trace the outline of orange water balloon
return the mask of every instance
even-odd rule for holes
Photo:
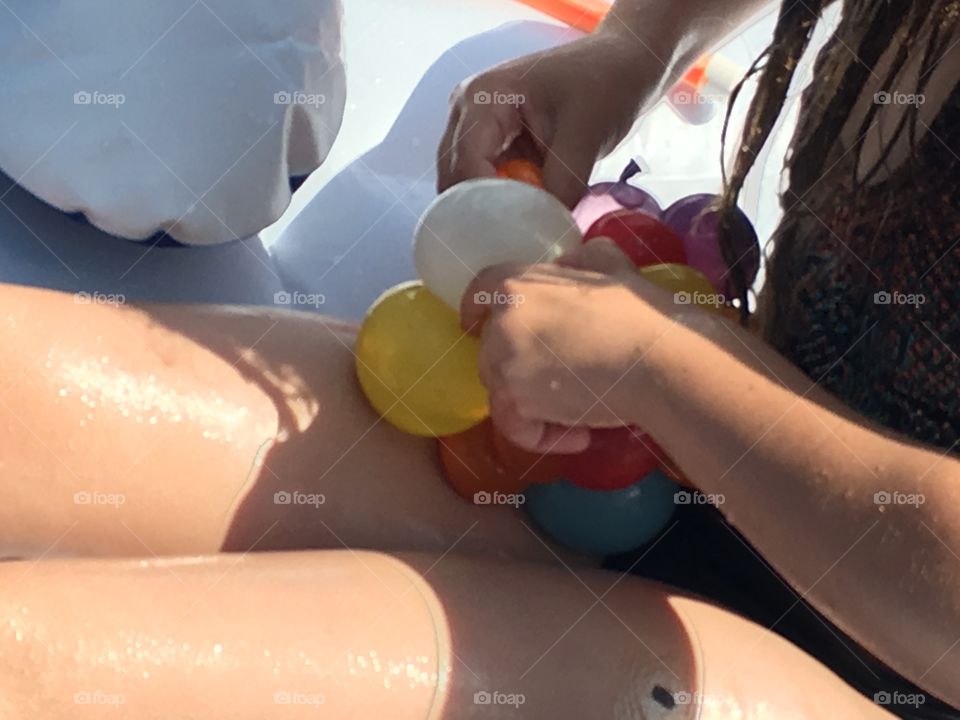
[[[445,477],[449,485],[464,499],[481,504],[482,494],[491,495],[495,493],[516,494],[524,492],[530,483],[522,474],[507,469],[497,456],[493,441],[493,429],[491,420],[487,420],[464,432],[439,439],[439,454]]]
[[[539,188],[544,187],[542,170],[537,164],[529,160],[518,158],[505,161],[497,167],[497,177],[515,180],[529,184]]]

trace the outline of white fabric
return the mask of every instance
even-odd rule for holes
[[[339,0],[61,0],[54,3],[31,0],[5,0],[0,13],[0,169],[39,198],[66,212],[83,212],[92,224],[116,236],[145,239],[162,230],[185,244],[209,245],[255,234],[276,220],[290,202],[289,177],[308,174],[324,160],[338,132],[345,102],[345,75],[341,57]]]
[[[523,21],[504,25],[459,42],[442,55],[419,80],[384,141],[349,165],[318,192],[269,248],[286,288],[310,297],[322,294],[326,300],[320,312],[353,320],[361,320],[371,303],[389,286],[417,277],[413,261],[412,242],[418,218],[436,196],[436,149],[447,121],[450,91],[465,78],[502,61],[555,46],[581,35],[579,31],[551,24]],[[505,6],[523,11],[526,7],[517,3]],[[391,67],[392,74],[399,75],[401,68]]]

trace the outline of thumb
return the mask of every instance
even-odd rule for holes
[[[585,135],[575,123],[560,123],[551,146],[547,148],[543,171],[545,189],[557,197],[568,207],[573,208],[584,194],[597,157],[599,148],[584,140]]]

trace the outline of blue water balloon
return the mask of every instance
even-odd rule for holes
[[[579,487],[565,480],[543,485],[533,485],[526,493],[526,509],[537,525],[548,535],[561,544],[573,550],[595,555],[613,555],[633,550],[652,540],[666,528],[675,510],[675,495],[680,488],[659,470],[655,470],[636,483],[625,489],[613,491],[594,491]]]

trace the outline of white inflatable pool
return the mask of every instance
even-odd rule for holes
[[[417,218],[435,194],[434,154],[445,121],[448,94],[459,81],[500,61],[567,42],[581,34],[514,0],[406,0],[345,0],[343,31],[347,81],[347,99],[342,128],[324,164],[309,177],[279,221],[258,236],[210,247],[153,247],[112,237],[44,203],[0,174],[0,281],[80,291],[122,294],[129,300],[269,304],[292,302],[287,291],[309,293],[312,304],[301,308],[357,319],[384,288],[414,276],[410,243]],[[595,179],[613,179],[632,157],[644,157],[651,172],[637,183],[666,203],[682,195],[719,189],[720,177],[716,149],[716,126],[687,127],[663,104],[641,122],[637,133],[597,167]],[[778,218],[775,175],[794,121],[790,113],[770,150],[770,159],[747,187],[746,208],[764,239]],[[773,19],[767,15],[728,44],[723,54],[745,66],[767,45]]]

